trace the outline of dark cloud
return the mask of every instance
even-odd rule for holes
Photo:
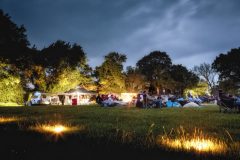
[[[18,24],[24,24],[27,29],[29,40],[39,48],[46,46],[58,39],[79,43],[88,54],[89,61],[92,66],[99,65],[102,61],[104,55],[111,51],[116,51],[127,54],[128,58],[126,65],[134,65],[143,56],[154,50],[167,51],[175,63],[181,63],[189,67],[205,62],[212,62],[219,53],[228,51],[229,49],[240,46],[239,25],[240,27],[240,1],[236,0],[203,0],[199,1],[189,0],[147,0],[122,0],[118,1],[106,0],[59,0],[55,1],[43,0],[26,0],[22,1],[16,0],[0,0],[0,8],[11,15],[13,20]]]

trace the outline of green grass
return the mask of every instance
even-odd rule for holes
[[[133,141],[133,143],[143,141],[149,136],[149,132],[153,138],[154,137],[168,133],[173,129],[176,131],[180,126],[184,128],[185,132],[191,134],[196,128],[201,130],[205,135],[221,139],[219,140],[231,141],[232,138],[234,142],[240,142],[240,114],[232,113],[219,113],[218,106],[211,105],[198,108],[174,108],[152,109],[140,109],[133,107],[124,107],[104,108],[97,106],[48,106],[16,107],[0,107],[0,117],[17,117],[22,119],[18,124],[21,129],[27,129],[32,125],[39,123],[59,122],[70,125],[77,126],[81,125],[85,126],[88,137],[97,138],[105,138],[115,140],[120,137],[120,142]],[[227,133],[227,132],[231,134],[231,138]]]
[[[14,103],[10,102],[6,103],[0,102],[0,106],[3,107],[21,107],[24,106],[16,103]]]
[[[190,132],[197,128],[202,130],[206,133],[212,135],[219,134],[220,137],[224,137],[225,130],[227,130],[235,140],[240,140],[240,115],[232,113],[219,113],[217,106],[207,106],[200,108],[175,108],[153,109],[143,109],[122,107],[110,108],[103,108],[96,106],[80,106],[76,107],[70,106],[51,106],[43,107],[36,106],[32,107],[17,107],[19,108],[9,107],[0,108],[0,116],[11,116],[23,118],[27,121],[35,121],[39,122],[53,121],[73,124],[74,125],[82,124],[88,127],[90,131],[104,134],[108,134],[114,130],[117,129],[134,132],[138,135],[142,135],[146,133],[151,125],[155,124],[153,128],[154,134],[162,134],[164,131],[163,126],[165,131],[169,131],[173,128],[178,128],[179,126],[183,126],[185,130]]]

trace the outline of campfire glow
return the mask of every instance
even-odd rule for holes
[[[17,121],[19,119],[12,117],[0,117],[0,123],[5,123]]]

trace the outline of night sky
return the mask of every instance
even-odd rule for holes
[[[27,34],[31,45],[35,44],[38,49],[45,47],[59,39],[73,43],[77,43],[81,45],[87,54],[91,66],[95,66],[101,64],[103,60],[103,56],[111,51],[115,51],[126,54],[128,58],[127,62],[124,66],[135,65],[140,58],[154,50],[158,50],[167,52],[175,63],[180,63],[190,68],[204,62],[211,63],[219,53],[225,53],[232,48],[240,47],[240,0],[115,0],[32,0],[0,0],[0,9],[2,9],[11,16],[13,21],[19,25],[24,24],[27,30]]]

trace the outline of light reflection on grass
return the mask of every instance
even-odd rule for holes
[[[158,136],[157,140],[157,144],[164,146],[171,149],[179,150],[192,151],[200,153],[206,153],[206,152],[215,154],[220,153],[222,154],[227,152],[228,148],[227,146],[228,146],[226,142],[210,136],[205,135],[201,130],[195,129],[194,133],[193,134],[187,133],[186,132],[183,128],[184,127],[180,127],[175,133],[174,137],[172,132],[171,130],[170,134],[166,134],[162,136]]]
[[[58,123],[46,123],[42,124],[38,124],[34,126],[31,126],[30,129],[47,135],[55,137],[56,141],[59,137],[62,137],[67,134],[71,134],[76,133],[79,131],[81,131],[85,130],[85,126],[83,125],[74,126]]]
[[[19,120],[19,118],[13,117],[0,117],[0,123],[5,123],[14,122]]]

